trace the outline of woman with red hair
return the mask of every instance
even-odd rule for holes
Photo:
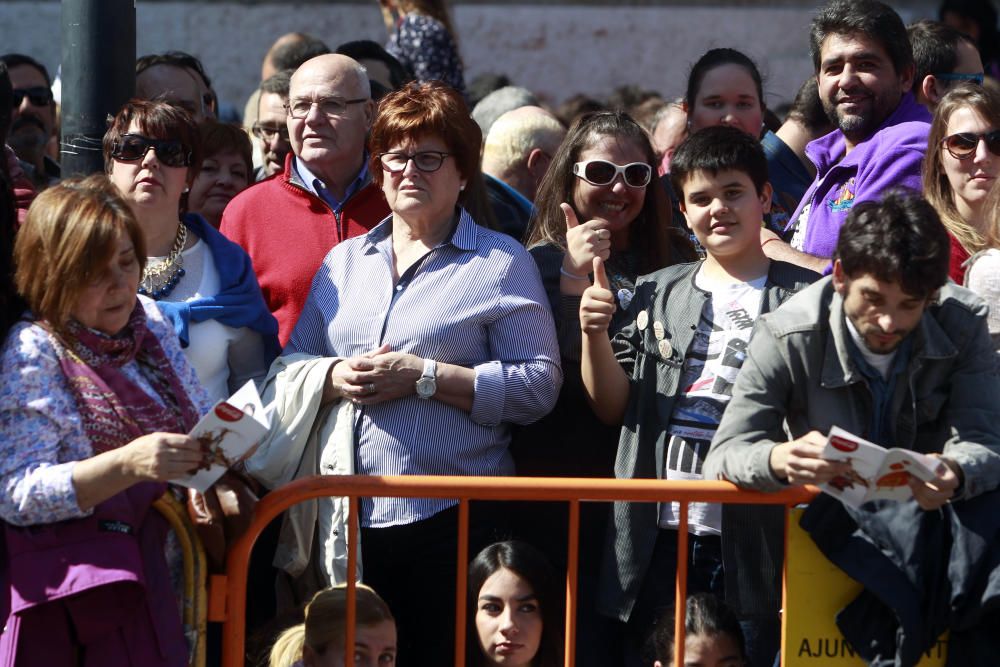
[[[510,237],[480,226],[462,206],[479,174],[481,133],[459,92],[436,82],[407,86],[383,98],[370,135],[371,173],[386,198],[392,214],[367,234],[336,245],[321,265],[299,320],[277,365],[294,365],[304,352],[323,374],[321,405],[352,405],[354,460],[358,474],[503,476],[515,472],[508,448],[511,423],[524,424],[539,419],[554,406],[562,378],[553,320],[535,264],[524,248]],[[361,539],[365,582],[380,591],[396,615],[400,630],[400,656],[412,665],[451,664],[454,609],[457,501],[432,498],[376,498],[360,503]],[[492,541],[492,521],[478,520],[474,512],[470,526],[471,550]],[[271,444],[264,444],[260,456],[279,462],[278,469],[300,454]],[[343,412],[314,406],[312,415],[297,414],[294,424],[309,424]],[[325,544],[331,535],[320,533],[319,560],[326,565],[336,550]],[[276,385],[279,406],[291,404],[287,378]],[[278,419],[283,423],[294,421],[279,407]],[[252,459],[247,466],[253,475],[259,464]],[[304,391],[304,405],[316,394]]]

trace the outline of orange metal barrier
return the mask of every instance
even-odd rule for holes
[[[455,667],[465,667],[466,588],[468,559],[468,513],[470,500],[532,500],[569,502],[569,510],[565,666],[575,665],[575,621],[578,557],[579,503],[589,501],[680,502],[678,534],[678,554],[687,554],[688,522],[687,502],[783,505],[787,507],[812,500],[816,489],[798,487],[768,494],[741,490],[727,482],[549,478],[525,478],[430,476],[318,476],[297,480],[268,494],[257,504],[254,518],[248,530],[229,550],[226,576],[213,576],[210,583],[209,620],[223,623],[223,667],[242,667],[244,659],[247,576],[250,552],[259,534],[271,520],[296,503],[327,496],[345,496],[349,498],[348,537],[349,548],[348,573],[357,572],[358,497],[408,497],[457,499],[459,503],[455,652]],[[687,559],[679,557],[676,578],[675,665],[683,665]],[[353,664],[355,582],[349,575],[347,587],[347,616],[345,644],[346,664]]]

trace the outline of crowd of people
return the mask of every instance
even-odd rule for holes
[[[912,665],[948,629],[948,664],[992,665],[998,655],[1000,508],[1000,41],[990,0],[944,0],[938,19],[906,24],[879,0],[833,0],[816,11],[807,38],[814,69],[782,116],[767,107],[763,76],[752,59],[735,48],[711,48],[696,61],[678,100],[626,85],[604,101],[578,96],[553,109],[503,76],[465,77],[455,26],[439,0],[380,0],[388,42],[354,41],[333,49],[306,33],[284,35],[271,47],[241,122],[228,122],[198,58],[175,50],[136,62],[136,97],[112,114],[103,142],[104,174],[62,179],[58,163],[58,114],[48,71],[28,54],[0,55],[0,323],[0,513],[4,530],[1,665],[187,665],[192,651],[179,615],[182,548],[157,506],[163,495],[185,503],[216,571],[262,495],[304,476],[336,474],[605,477],[678,480],[724,479],[751,490],[865,482],[853,463],[828,451],[830,428],[925,455],[933,475],[903,475],[911,499],[850,506],[819,495],[800,522],[824,554],[866,588],[837,618],[853,651],[872,664]],[[450,665],[454,657],[458,501],[429,498],[362,499],[358,545],[347,538],[348,503],[334,496],[294,506],[261,536],[250,570],[247,665],[279,667],[344,665]],[[576,665],[673,665],[675,570],[687,562],[686,665],[771,667],[779,653],[785,521],[782,506],[691,504],[687,553],[677,553],[678,505],[623,502],[582,504],[580,525]],[[466,665],[562,665],[567,510],[557,503],[475,503],[470,511]],[[212,463],[190,431],[215,404],[252,380],[270,411],[271,429],[255,451],[204,493],[173,483]],[[348,553],[360,553],[353,646],[346,646]],[[209,633],[208,664],[219,660],[218,635]]]

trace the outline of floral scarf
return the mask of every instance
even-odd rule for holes
[[[68,324],[65,334],[56,334],[48,323],[39,321],[52,340],[62,369],[76,401],[85,431],[96,454],[115,449],[141,436],[158,431],[172,433],[188,433],[197,423],[199,415],[155,335],[147,328],[145,311],[138,299],[127,325],[118,335],[111,336],[89,329],[74,321]],[[157,402],[122,372],[121,368],[133,360],[137,362],[140,372],[164,403]]]

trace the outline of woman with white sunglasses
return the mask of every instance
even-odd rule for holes
[[[666,192],[653,181],[656,158],[645,131],[624,112],[600,112],[582,116],[569,131],[540,186],[526,245],[537,263],[555,317],[565,381],[555,409],[548,417],[516,434],[512,448],[519,475],[612,477],[620,428],[603,425],[589,409],[580,376],[581,337],[579,319],[580,296],[590,284],[594,256],[603,258],[619,306],[608,334],[613,335],[623,325],[637,277],[675,263],[698,258],[685,234],[673,226]],[[581,507],[581,587],[578,607],[578,664],[613,664],[618,658],[608,640],[616,629],[596,614],[591,582],[596,582],[607,517],[607,506],[596,503]],[[553,563],[565,563],[565,533],[560,526],[565,520],[564,509],[536,502],[524,512],[522,538],[541,547]]]
[[[581,339],[578,313],[580,297],[592,281],[590,273],[594,257],[603,258],[619,306],[609,334],[613,335],[623,322],[637,276],[679,262],[696,259],[693,249],[683,234],[671,225],[671,212],[666,193],[652,181],[656,159],[646,132],[624,112],[600,112],[582,116],[569,132],[553,159],[536,196],[536,211],[527,235],[527,246],[538,265],[556,321],[564,370],[578,374]],[[611,475],[615,446],[595,444],[593,454],[579,449],[591,449],[589,443],[578,443],[571,458],[555,449],[551,461],[541,461],[538,448],[519,472],[569,475]],[[578,375],[575,384],[567,376],[561,401],[572,397],[572,411],[586,403]],[[617,442],[617,429],[608,430],[609,442]]]
[[[1000,94],[989,88],[972,84],[964,84],[955,88],[943,97],[935,112],[928,138],[928,148],[924,162],[923,188],[925,196],[938,212],[951,237],[952,245],[950,276],[959,284],[963,283],[969,258],[979,252],[991,248],[1000,248],[1000,222],[997,211],[986,204],[990,190],[994,187],[1000,168]]]

